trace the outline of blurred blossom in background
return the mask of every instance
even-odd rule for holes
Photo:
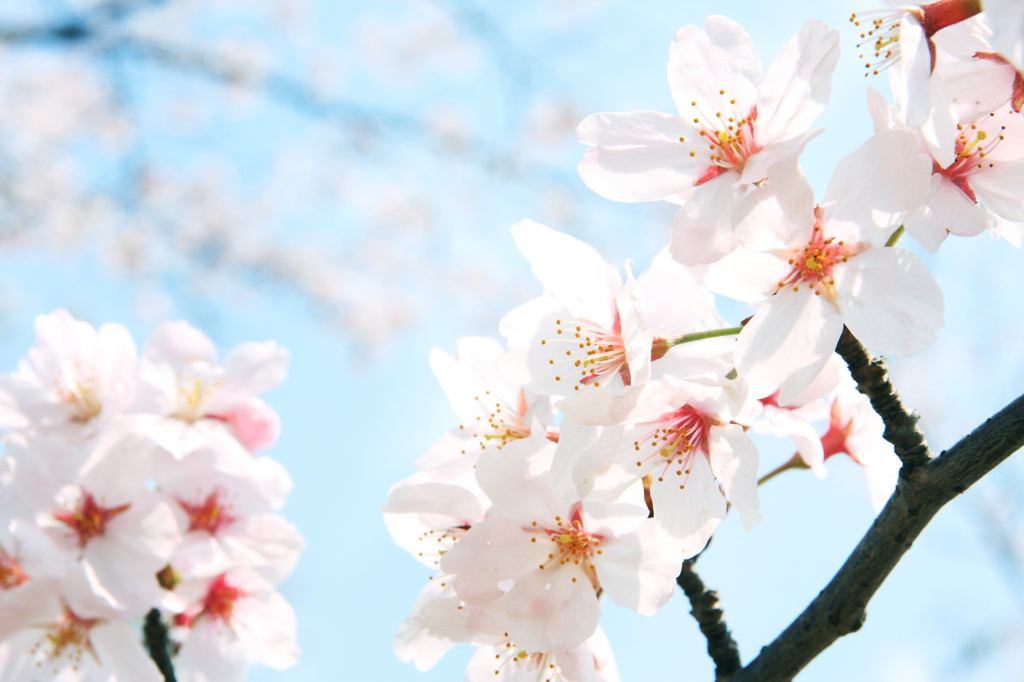
[[[389,540],[379,510],[392,483],[412,472],[412,461],[456,421],[425,361],[433,346],[452,352],[459,336],[496,333],[500,316],[540,292],[507,229],[525,216],[593,244],[615,265],[631,257],[641,272],[668,237],[674,205],[612,203],[585,189],[575,170],[584,149],[574,139],[577,122],[597,111],[673,110],[664,72],[669,42],[678,28],[717,12],[743,23],[766,64],[807,18],[818,17],[842,32],[842,53],[829,106],[816,123],[827,130],[802,155],[805,173],[820,194],[836,161],[872,134],[865,85],[887,90],[884,78],[864,79],[849,14],[872,7],[852,3],[628,2],[621,0],[527,0],[508,4],[472,0],[381,0],[371,3],[319,0],[7,0],[0,9],[0,342],[6,373],[32,344],[32,317],[62,307],[93,324],[120,322],[141,339],[161,320],[186,318],[226,348],[248,339],[273,339],[292,350],[290,379],[266,398],[282,414],[283,436],[269,453],[288,467],[296,486],[285,512],[309,545],[283,592],[297,610],[302,660],[286,673],[253,667],[249,680],[460,680],[471,647],[457,647],[427,674],[400,662],[391,651],[392,638],[428,574]],[[814,660],[801,680],[1007,680],[1024,664],[1024,509],[1019,509],[1024,466],[1012,460],[939,515],[877,595],[864,628]],[[701,562],[702,579],[718,591],[745,661],[789,623],[834,573],[872,520],[867,494],[854,463],[830,460],[827,480],[797,470],[775,479],[762,490],[763,525],[748,535],[729,517]],[[922,255],[945,291],[947,324],[935,346],[916,357],[892,361],[899,390],[920,413],[932,446],[947,447],[1022,391],[1022,256],[1004,242],[953,239],[937,256]],[[626,680],[711,679],[711,663],[685,600],[677,596],[655,619],[607,608],[603,624]],[[790,457],[785,441],[762,440],[762,471]],[[750,314],[737,303],[720,311],[733,324]]]

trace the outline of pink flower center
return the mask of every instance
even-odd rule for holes
[[[816,220],[811,238],[806,246],[794,250],[788,262],[793,268],[782,281],[778,282],[776,293],[791,285],[794,291],[799,291],[800,285],[806,284],[818,295],[824,294],[831,300],[835,301],[835,280],[833,274],[836,265],[847,261],[849,256],[856,255],[858,249],[841,241],[836,242],[833,238],[825,238],[821,223],[820,209],[816,206],[815,211]]]
[[[17,561],[12,558],[1,546],[0,548],[0,589],[5,590],[9,590],[26,582],[30,578],[24,572]]]
[[[205,531],[212,535],[216,534],[220,529],[234,522],[238,518],[230,513],[230,504],[225,502],[226,491],[219,486],[214,488],[204,500],[191,502],[178,498],[178,503],[189,516],[189,531]]]
[[[970,176],[985,168],[992,168],[995,164],[984,159],[1004,138],[1005,126],[1001,126],[997,134],[990,133],[980,127],[978,122],[974,122],[965,130],[962,125],[958,125],[958,132],[955,144],[956,155],[954,161],[946,168],[939,167],[937,163],[933,162],[933,171],[941,174],[946,177],[976,204],[977,198],[969,183]],[[980,125],[984,126],[985,118]]]
[[[691,102],[695,115],[692,121],[700,127],[700,140],[693,142],[702,142],[708,145],[710,164],[702,176],[694,184],[701,185],[728,171],[742,172],[746,162],[749,158],[763,149],[763,145],[757,143],[756,132],[757,106],[752,106],[744,115],[739,108],[736,99],[725,99],[726,90],[719,90],[724,99],[713,111],[697,101]],[[704,152],[692,148],[689,153],[691,157],[697,157]],[[681,137],[680,142],[687,143],[686,138]]]
[[[92,653],[92,647],[89,637],[89,632],[99,621],[95,619],[87,619],[81,618],[65,607],[65,613],[60,622],[52,627],[46,635],[46,639],[50,646],[50,651],[36,651],[45,655],[45,660],[51,661],[65,656],[73,666],[80,663],[84,650]]]
[[[244,591],[227,583],[225,574],[221,574],[211,583],[203,600],[200,615],[214,620],[218,620],[226,624],[230,624],[236,602],[247,594]]]
[[[554,527],[546,527],[534,521],[533,526],[544,532],[554,546],[549,554],[547,563],[540,565],[540,569],[571,564],[580,567],[596,591],[600,587],[592,557],[602,554],[600,547],[603,536],[587,532],[583,525],[581,515],[581,502],[573,504],[568,521],[559,515],[555,517]]]
[[[860,463],[853,455],[847,445],[846,440],[853,429],[853,423],[852,419],[844,424],[841,419],[841,413],[837,401],[833,401],[830,417],[829,429],[821,438],[825,459],[837,454],[844,453]]]
[[[549,339],[542,339],[543,354],[556,373],[555,380],[573,383],[574,390],[589,386],[599,386],[608,377],[618,373],[626,385],[631,384],[624,343],[621,334],[621,321],[616,307],[613,329],[609,330],[587,320],[556,320],[555,335]]]
[[[656,481],[663,482],[667,480],[669,472],[674,468],[680,482],[679,489],[684,489],[695,454],[709,455],[709,434],[711,426],[720,423],[713,418],[700,412],[688,404],[672,412],[663,415],[655,429],[634,443],[634,448],[640,458],[636,463],[636,467],[643,467],[645,463],[655,462],[663,467]]]
[[[62,510],[54,512],[53,516],[59,521],[63,523],[78,536],[79,547],[84,547],[91,538],[103,535],[106,531],[107,522],[129,509],[130,503],[114,507],[105,507],[99,504],[91,493],[83,491],[82,496],[78,502],[77,508],[73,510]]]

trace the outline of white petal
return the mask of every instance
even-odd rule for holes
[[[685,26],[677,32],[671,45],[668,66],[669,83],[676,106],[682,116],[686,117],[694,108],[690,103],[696,100],[699,105],[714,112],[717,104],[728,104],[731,98],[737,101],[737,108],[747,110],[757,102],[762,73],[761,62],[756,50],[746,33],[740,25],[722,16],[712,15],[705,19],[703,30],[695,26]],[[719,110],[727,107],[717,106]]]
[[[518,248],[530,263],[534,274],[547,290],[576,317],[585,319],[610,329],[614,318],[610,299],[618,293],[623,283],[617,271],[608,264],[593,247],[568,235],[561,233],[529,220],[525,220],[512,227],[512,233]]]
[[[689,473],[686,477],[673,476],[662,482],[654,481],[651,491],[655,512],[654,520],[669,536],[684,541],[681,551],[683,558],[688,558],[701,550],[716,527],[725,517],[727,509],[726,501],[715,479],[707,457],[698,453],[693,459]]]
[[[831,78],[839,57],[839,32],[829,29],[820,20],[812,19],[804,23],[798,33],[785,44],[769,68],[761,89],[761,99],[758,105],[759,132],[764,134],[764,140],[785,139],[806,131],[828,102],[831,90]]]
[[[906,219],[905,225],[908,233],[931,253],[935,253],[950,231],[962,236],[973,236],[985,231],[987,224],[983,211],[960,189],[940,173],[934,173],[931,179],[931,192],[926,204],[918,212]]]
[[[675,214],[669,248],[674,259],[684,265],[697,265],[715,262],[737,247],[738,243],[733,232],[732,213],[739,199],[739,192],[734,186],[738,174],[730,171],[689,190],[681,196],[682,205]]]
[[[591,636],[596,629],[600,615],[600,608],[594,589],[581,568],[571,563],[564,565],[553,563],[549,568],[534,570],[519,578],[508,594],[506,600],[509,636],[517,647],[531,652],[546,653],[557,647],[576,647]]]
[[[104,669],[113,679],[137,682],[162,682],[163,676],[142,647],[132,628],[125,622],[102,622],[89,630],[89,641]]]
[[[663,533],[653,520],[647,518],[637,531],[620,537],[609,538],[601,543],[602,554],[593,558],[601,586],[612,600],[619,606],[633,609],[644,615],[650,616],[667,603],[676,588],[675,580],[680,571],[682,556],[677,543]]]
[[[752,397],[765,397],[780,389],[779,404],[786,404],[815,379],[833,352],[842,331],[843,322],[835,305],[824,296],[817,296],[807,287],[801,287],[800,292],[785,288],[760,306],[757,313],[740,334],[736,349],[736,368],[740,376],[748,382]]]
[[[971,176],[969,181],[980,203],[990,210],[1008,221],[1020,223],[1024,221],[1024,158],[1010,161],[996,161],[994,167],[986,168]]]
[[[590,146],[579,166],[580,176],[589,188],[607,199],[628,202],[660,200],[691,187],[707,168],[707,160],[690,154],[701,139],[698,128],[683,118],[654,112],[634,111],[627,113],[605,113],[593,114],[582,121],[577,129],[579,141]]]
[[[943,325],[943,299],[942,292],[922,261],[915,255],[901,248],[870,248],[835,269],[837,300],[844,322],[855,336],[873,353],[907,355],[915,354],[935,341],[937,332]]]
[[[711,468],[717,478],[721,483],[727,498],[738,511],[745,529],[749,530],[760,523],[757,470],[759,458],[757,446],[744,432],[742,427],[734,424],[723,427],[712,427],[709,436],[710,443],[709,447]]]

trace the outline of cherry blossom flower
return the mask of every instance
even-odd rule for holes
[[[244,451],[233,460],[231,467],[225,466],[220,451],[205,447],[180,462],[168,453],[157,453],[152,477],[169,501],[184,535],[169,564],[184,578],[212,576],[239,567],[252,568],[276,583],[289,575],[305,546],[302,537],[293,526],[273,511],[280,509],[291,487],[290,477],[280,464],[266,457],[253,457]]]
[[[49,680],[64,682],[118,682],[122,680],[145,682],[161,682],[163,677],[143,649],[136,634],[129,624],[107,609],[83,585],[50,577],[31,581],[3,602],[4,617],[0,623],[0,646],[6,649],[6,655],[0,655],[0,679],[11,682],[45,682]]]
[[[785,405],[815,379],[835,349],[844,324],[874,353],[911,355],[932,343],[943,323],[943,293],[918,257],[903,249],[883,246],[890,235],[925,200],[930,159],[919,151],[918,137],[906,131],[882,131],[838,163],[821,204],[815,207],[809,185],[800,173],[789,173],[785,182],[776,182],[753,203],[741,228],[746,246],[715,264],[692,269],[710,290],[756,305],[757,312],[740,333],[736,348],[736,370],[749,383],[751,396],[760,398],[780,390],[778,404]]]
[[[174,589],[190,606],[175,617],[176,628],[173,634],[184,639],[175,661],[176,678],[182,682],[240,682],[244,678],[248,662],[253,662],[281,670],[296,664],[299,653],[296,638],[296,621],[294,611],[280,593],[273,591],[273,584],[252,570],[237,569],[210,579],[185,581]]]
[[[26,429],[60,434],[73,440],[87,438],[132,403],[135,396],[137,353],[133,340],[125,328],[114,324],[104,324],[97,330],[86,322],[76,320],[65,309],[35,318],[36,344],[29,352],[27,360],[22,360],[16,373],[0,377],[0,424],[9,428]]]
[[[180,539],[179,528],[171,508],[157,495],[146,491],[144,484],[148,476],[152,447],[138,436],[115,433],[105,436],[85,454],[56,440],[40,436],[24,444],[13,442],[8,445],[9,451],[19,462],[9,490],[34,522],[46,532],[60,559],[53,571],[76,571],[86,577],[95,594],[105,599],[113,609],[125,616],[141,615],[164,596],[154,574],[166,565]],[[30,529],[30,524],[23,524],[22,529]]]
[[[810,468],[817,477],[823,478],[827,475],[824,465],[825,456],[821,438],[812,424],[828,418],[832,399],[845,379],[851,381],[845,362],[834,353],[815,380],[786,405],[778,405],[778,391],[757,401],[761,406],[761,417],[750,426],[756,433],[763,433],[790,438],[795,445],[797,454],[804,466]]]
[[[580,141],[590,147],[578,169],[586,185],[603,196],[618,201],[648,201],[666,199],[683,192],[682,208],[676,215],[672,248],[673,257],[685,264],[711,263],[737,246],[732,231],[733,208],[742,195],[764,181],[770,166],[800,154],[805,144],[819,132],[808,128],[829,101],[832,74],[838,59],[838,33],[817,20],[809,20],[783,48],[763,79],[760,58],[742,27],[723,16],[707,17],[703,29],[687,25],[677,32],[670,49],[668,68],[670,89],[680,116],[645,111],[594,114],[583,121],[577,130]]]
[[[929,196],[918,211],[905,220],[906,230],[930,252],[935,252],[949,233],[961,236],[974,236],[988,229],[994,237],[1003,237],[1019,248],[1024,231],[1024,119],[1004,105],[1004,111],[988,113],[957,126],[954,140],[955,156],[952,162],[944,165],[934,158],[930,172],[924,171],[930,179]],[[880,95],[872,90],[869,94],[869,103],[876,129],[904,129],[901,114],[889,106]],[[922,144],[922,151],[928,152],[927,146]]]
[[[867,397],[858,392],[853,381],[849,379],[831,403],[828,431],[820,438],[825,459],[840,453],[845,453],[861,466],[865,475],[872,506],[876,512],[884,506],[895,487],[901,463],[891,444],[883,438],[884,424],[872,407]]]
[[[501,321],[499,329],[510,344],[502,365],[507,378],[531,391],[554,396],[570,395],[589,387],[601,387],[617,392],[650,379],[652,359],[668,353],[667,337],[691,331],[717,318],[713,311],[713,297],[695,284],[690,276],[664,253],[655,258],[649,271],[634,279],[628,261],[626,282],[591,246],[531,221],[523,221],[511,229],[520,251],[527,257],[547,293],[513,310]]]
[[[484,337],[465,337],[458,340],[454,357],[437,348],[430,353],[430,365],[459,419],[460,425],[446,433],[415,463],[418,469],[429,474],[419,477],[418,482],[425,482],[429,476],[448,483],[456,483],[478,491],[473,471],[478,455],[490,449],[499,449],[507,443],[531,435],[534,429],[557,441],[558,429],[554,425],[554,412],[551,398],[526,391],[505,378],[499,367],[505,350],[497,341]]]
[[[654,506],[654,521],[669,535],[682,541],[683,559],[698,554],[727,512],[726,497],[740,514],[744,527],[750,529],[761,521],[757,485],[758,451],[741,426],[730,422],[743,410],[747,392],[743,382],[709,377],[684,381],[667,377],[619,397],[604,414],[580,404],[566,410],[567,421],[585,419],[606,424],[589,448],[582,448],[571,468],[573,480],[582,499],[606,502],[639,485],[641,479],[650,475],[650,493]],[[569,446],[560,443],[558,457]]]
[[[465,677],[466,682],[486,682],[492,680],[499,682],[620,682],[620,677],[610,644],[599,627],[592,636],[575,648],[557,647],[548,653],[533,653],[521,649],[509,641],[501,641],[492,645],[480,646],[470,660]]]
[[[140,386],[136,411],[148,414],[140,417],[138,427],[180,459],[208,442],[212,433],[227,425],[236,438],[249,449],[267,447],[275,441],[279,430],[279,420],[275,412],[255,395],[274,387],[284,380],[287,370],[288,352],[273,342],[240,344],[227,355],[223,366],[218,365],[216,349],[207,336],[184,321],[161,324],[147,340],[139,372]]]
[[[460,598],[471,604],[482,604],[505,596],[508,636],[523,650],[544,654],[557,647],[576,647],[589,638],[596,629],[600,611],[596,591],[601,590],[616,603],[650,616],[672,596],[681,558],[674,545],[648,518],[641,490],[610,504],[585,501],[568,504],[559,500],[551,489],[550,462],[556,445],[545,439],[534,436],[481,456],[477,471],[481,486],[493,502],[486,519],[474,525],[442,559],[441,570],[455,575],[454,588]]]
[[[979,0],[941,0],[930,4],[902,7],[891,10],[873,10],[853,14],[850,20],[862,30],[860,47],[868,46],[868,53],[860,54],[869,73],[877,74],[884,70],[889,70],[890,83],[896,104],[903,111],[908,127],[920,129],[923,136],[943,164],[949,163],[953,155],[948,140],[951,127],[956,123],[951,102],[939,79],[931,77],[936,61],[936,49],[931,37],[942,29],[968,19],[982,11]]]

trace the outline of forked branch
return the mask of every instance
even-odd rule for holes
[[[908,472],[901,473],[895,492],[851,555],[832,580],[793,623],[744,668],[729,679],[733,682],[781,682],[790,680],[812,660],[842,636],[858,630],[865,621],[867,603],[913,542],[942,506],[963,492],[1024,445],[1024,396],[1019,397],[975,429],[946,452],[933,460],[916,425],[916,416],[905,409],[888,380],[884,362],[870,357],[849,331],[844,331],[837,353],[852,357],[851,371],[886,423],[886,438],[893,442]]]

